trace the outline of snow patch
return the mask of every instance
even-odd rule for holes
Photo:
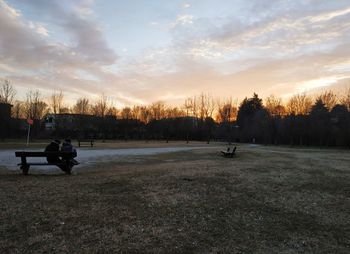
[[[84,167],[82,166],[86,165],[95,164],[102,161],[105,162],[112,161],[118,159],[118,157],[128,156],[151,155],[163,153],[168,153],[172,152],[185,151],[196,149],[196,147],[167,147],[165,148],[139,148],[117,149],[82,149],[77,151],[78,153],[77,160],[81,163],[76,168]],[[20,151],[17,149],[9,149],[7,150],[0,150],[0,165],[10,170],[17,170],[20,168],[16,165],[20,162],[20,158],[15,158],[15,151]],[[28,162],[46,162],[46,158],[27,158]],[[42,169],[46,172],[48,168],[57,169],[57,167],[53,166],[48,166],[46,167],[31,167],[31,169]],[[30,151],[41,151],[44,149],[30,149]]]

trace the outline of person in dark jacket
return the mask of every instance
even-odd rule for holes
[[[76,149],[74,147],[71,143],[71,140],[69,139],[65,139],[62,145],[61,150],[63,152],[73,152],[73,155],[68,157],[68,156],[63,157],[62,159],[66,161],[69,161],[72,166],[78,164],[76,160],[74,159],[77,155]]]
[[[60,140],[54,140],[48,145],[47,145],[44,151],[47,152],[56,152],[60,151]],[[61,162],[61,159],[57,156],[47,156],[47,161],[50,163],[57,163]]]

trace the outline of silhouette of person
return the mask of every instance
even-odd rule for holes
[[[58,139],[51,141],[52,142],[48,145],[46,147],[44,151],[47,152],[58,152],[60,149],[60,140],[56,140]],[[61,162],[61,159],[57,156],[47,156],[47,161],[50,163],[57,163]]]
[[[63,152],[73,152],[73,155],[71,156],[63,156],[62,159],[66,161],[69,161],[71,165],[77,165],[77,161],[72,158],[74,158],[78,155],[77,154],[76,150],[72,144],[71,143],[71,139],[65,139],[62,145],[61,150]]]

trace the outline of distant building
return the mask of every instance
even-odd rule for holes
[[[0,103],[0,121],[9,121],[11,118],[11,109],[12,105],[7,103]]]
[[[91,128],[94,128],[94,123],[97,120],[95,116],[90,115],[74,114],[65,113],[63,114],[49,114],[44,117],[44,125],[46,130],[56,130],[58,129],[75,130]]]
[[[11,117],[11,109],[12,105],[7,103],[0,103],[0,138],[3,139],[8,137],[9,136]]]

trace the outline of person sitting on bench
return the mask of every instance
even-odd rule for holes
[[[68,171],[66,170],[68,170],[66,166],[62,164],[63,161],[57,156],[47,156],[47,159],[48,163],[53,163],[57,165],[61,170],[67,173]],[[45,152],[59,152],[60,150],[60,140],[56,140],[58,139],[54,140],[45,148]]]
[[[61,150],[63,152],[72,152],[74,153],[73,156],[69,156],[69,157],[66,156],[62,157],[62,160],[69,161],[72,165],[76,165],[78,164],[76,160],[74,159],[77,155],[76,149],[74,147],[71,143],[71,139],[65,139],[62,145]]]
[[[52,142],[48,145],[46,147],[44,151],[47,152],[58,152],[60,149],[60,140],[56,140],[58,139],[51,141]],[[47,156],[47,161],[50,163],[60,163],[61,161],[61,159],[57,156]]]

